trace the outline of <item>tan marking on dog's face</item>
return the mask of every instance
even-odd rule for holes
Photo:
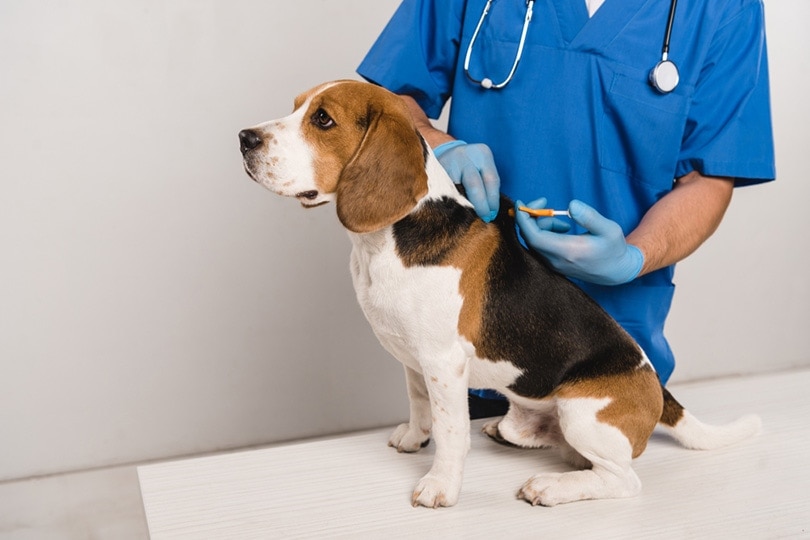
[[[554,396],[562,398],[608,398],[612,401],[597,414],[597,421],[617,427],[628,439],[633,449],[633,458],[638,457],[644,450],[655,426],[661,416],[663,401],[659,379],[652,369],[646,366],[637,369],[631,373],[604,377],[565,384],[555,391]]]
[[[295,98],[295,108],[307,107],[302,115],[300,129],[303,139],[312,147],[314,178],[319,192],[331,194],[335,192],[342,172],[360,147],[369,126],[369,105],[384,99],[384,94],[374,92],[377,88],[368,84],[351,81],[343,81],[316,87]],[[379,108],[387,106],[382,103]]]
[[[336,193],[338,218],[347,229],[360,233],[371,232],[393,224],[407,215],[428,192],[428,181],[426,169],[426,147],[414,124],[412,116],[401,98],[382,88],[368,83],[346,82],[331,89],[330,95],[352,102],[351,113],[345,113],[366,131],[356,150],[339,174]],[[345,98],[340,97],[340,92],[346,92]]]

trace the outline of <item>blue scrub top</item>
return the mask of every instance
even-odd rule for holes
[[[734,177],[737,185],[760,183],[775,178],[762,0],[679,0],[673,27],[669,57],[679,66],[680,83],[671,94],[660,94],[648,84],[649,71],[659,61],[670,2],[655,0],[609,0],[589,19],[584,0],[536,0],[522,59],[511,82],[501,90],[486,90],[468,80],[463,70],[464,56],[486,0],[404,0],[360,66],[358,74],[394,92],[413,96],[431,118],[437,118],[450,97],[449,134],[468,142],[486,143],[492,150],[506,196],[527,201],[546,196],[550,207],[565,208],[573,198],[582,200],[621,225],[626,235],[635,228],[648,209],[672,189],[674,179],[695,170],[705,175]],[[672,266],[641,277],[628,284],[613,287],[577,282],[639,342],[665,383],[674,368],[674,358],[663,332],[674,290]],[[514,62],[526,8],[526,0],[495,0],[473,48],[469,69],[473,78],[503,81]]]

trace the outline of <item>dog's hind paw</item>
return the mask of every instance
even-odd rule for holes
[[[482,432],[494,441],[500,444],[511,447],[516,447],[518,446],[503,437],[499,429],[499,425],[502,419],[500,418],[493,421],[488,422],[482,426]]]
[[[488,436],[493,439],[500,442],[504,440],[500,433],[498,428],[502,418],[497,418],[499,419],[489,421],[485,423],[482,427],[481,431]]]
[[[429,442],[430,438],[430,429],[411,428],[410,423],[405,423],[399,425],[392,434],[388,442],[388,446],[395,448],[401,453],[410,453],[415,452],[426,446]]]
[[[546,506],[554,506],[560,502],[554,497],[545,493],[551,487],[553,492],[553,486],[558,483],[562,473],[544,473],[535,476],[526,481],[517,494],[517,498],[525,500],[535,506],[539,505]]]
[[[622,475],[617,475],[603,471],[584,470],[561,473],[544,473],[533,476],[523,486],[518,493],[518,498],[523,499],[535,506],[539,505],[551,507],[560,504],[582,500],[633,497],[641,491],[641,483],[634,471],[627,469]]]

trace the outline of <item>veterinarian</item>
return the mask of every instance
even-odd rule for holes
[[[665,383],[674,369],[674,358],[663,332],[673,295],[673,265],[693,252],[716,230],[730,201],[733,188],[772,180],[775,176],[762,0],[404,0],[358,69],[359,75],[404,97],[424,137],[454,181],[463,185],[479,216],[489,222],[499,210],[499,193],[537,208],[569,209],[570,218],[536,218],[517,212],[518,227],[524,241],[593,297],[639,342]],[[501,414],[506,405],[489,391],[472,391],[471,412],[473,417]],[[431,125],[452,97],[447,134]]]

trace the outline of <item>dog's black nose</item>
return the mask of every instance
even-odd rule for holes
[[[262,139],[255,131],[249,130],[243,130],[239,132],[240,148],[241,152],[244,154],[251,150],[256,148],[262,143]]]

